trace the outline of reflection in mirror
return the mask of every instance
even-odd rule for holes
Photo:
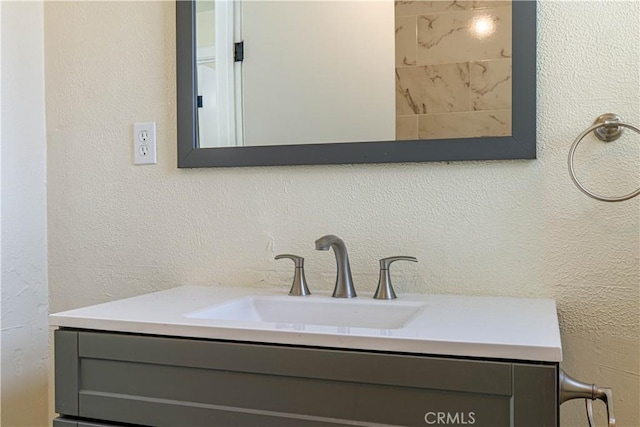
[[[203,147],[213,146],[217,147],[242,146],[243,142],[241,75],[241,63],[234,60],[234,40],[241,38],[240,11],[240,3],[226,1],[196,0],[196,53],[198,121],[198,139]]]
[[[511,38],[512,6],[510,1],[254,1],[196,0],[196,20],[199,147],[223,147],[482,137],[511,135]],[[234,56],[239,41],[243,41],[243,57]]]
[[[511,135],[511,51],[512,11],[511,2],[499,1],[396,1],[395,13],[396,107],[396,140],[419,139],[439,139]]]

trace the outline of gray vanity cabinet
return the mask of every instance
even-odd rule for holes
[[[391,425],[398,426],[467,425],[494,427],[507,426],[558,426],[557,386],[558,368],[556,363],[479,360],[390,353],[167,337],[69,329],[55,331],[56,411],[62,416],[54,422],[54,427],[88,427],[121,425],[170,426],[274,426],[309,427],[354,425],[365,426]]]
[[[80,421],[76,419],[70,418],[61,418],[53,419],[53,427],[113,427],[118,425],[116,424],[109,424],[99,423]]]

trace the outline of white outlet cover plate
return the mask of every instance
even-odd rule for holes
[[[156,122],[147,122],[145,123],[134,123],[133,130],[133,140],[134,160],[134,164],[138,165],[151,164],[157,164],[156,133]]]

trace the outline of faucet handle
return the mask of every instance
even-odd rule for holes
[[[417,258],[409,256],[391,256],[393,257],[389,257],[381,259],[380,260],[380,268],[388,270],[391,263],[399,260],[403,260],[415,262],[418,262]]]
[[[416,262],[418,261],[415,257],[407,256],[394,256],[380,259],[380,272],[378,286],[373,298],[376,299],[396,299],[397,297],[393,289],[391,282],[389,271],[390,264],[396,261],[402,260]]]
[[[275,256],[276,261],[277,260],[282,259],[290,259],[294,261],[296,269],[297,268],[303,268],[304,260],[304,258],[296,255],[290,254],[280,254]]]
[[[290,290],[288,295],[295,296],[303,296],[310,295],[311,293],[308,288],[306,280],[304,273],[304,258],[296,255],[288,254],[280,254],[275,257],[276,260],[283,259],[290,259],[294,262],[295,266],[295,270],[293,282]]]

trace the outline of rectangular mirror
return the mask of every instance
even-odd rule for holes
[[[535,158],[536,4],[532,1],[309,1],[231,1],[198,0],[176,2],[177,11],[178,167],[195,167],[413,162]]]

